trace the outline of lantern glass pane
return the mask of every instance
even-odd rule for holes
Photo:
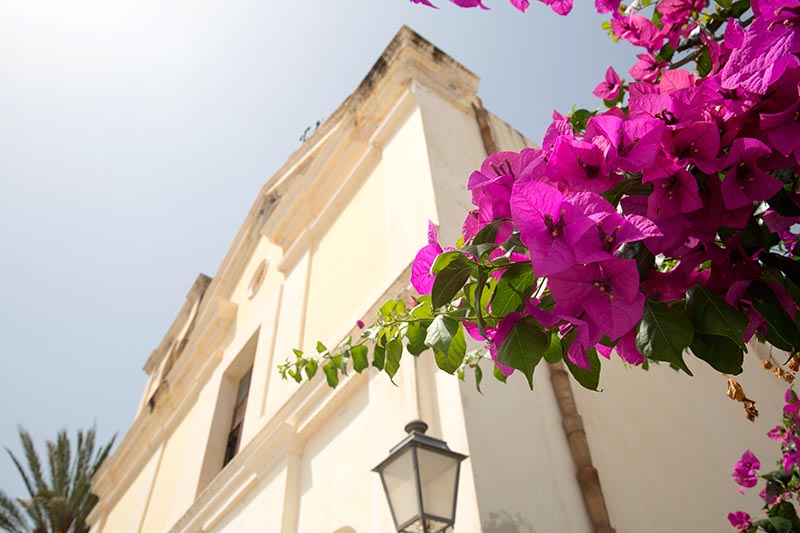
[[[384,468],[382,474],[388,496],[398,525],[403,524],[419,515],[416,479],[411,450],[409,447]]]
[[[423,510],[425,514],[452,520],[453,506],[457,488],[456,481],[459,464],[458,459],[421,448],[417,451],[421,482],[423,506]]]

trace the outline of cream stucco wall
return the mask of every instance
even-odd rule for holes
[[[753,423],[745,419],[742,405],[726,397],[726,379],[703,362],[687,354],[686,360],[695,376],[691,378],[664,365],[656,366],[645,372],[638,368],[627,367],[619,360],[605,361],[601,375],[601,392],[592,392],[575,387],[576,399],[583,418],[592,452],[606,496],[612,523],[619,532],[638,531],[727,531],[730,526],[725,518],[729,512],[745,509],[756,510],[763,504],[753,490],[748,496],[740,495],[730,476],[733,464],[746,449],[752,449],[763,461],[763,467],[771,469],[778,447],[765,437],[766,432],[781,421],[770,417],[780,413],[786,384],[762,370],[756,350],[752,347],[745,359],[745,371],[738,378],[749,397],[755,400],[762,415]]]

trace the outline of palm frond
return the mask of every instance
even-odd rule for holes
[[[76,435],[76,446],[74,453],[67,432],[60,430],[55,440],[46,442],[49,480],[45,479],[41,461],[30,436],[23,428],[19,428],[20,439],[24,453],[25,464],[10,451],[6,449],[22,478],[28,493],[28,498],[11,499],[0,491],[0,530],[6,530],[12,533],[88,533],[89,527],[85,521],[99,499],[92,493],[91,479],[111,451],[115,437],[107,444],[96,451],[96,429],[92,428],[84,432],[79,430]]]
[[[28,533],[30,530],[22,512],[17,503],[0,490],[0,528],[11,533]]]

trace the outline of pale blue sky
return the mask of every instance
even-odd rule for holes
[[[523,16],[502,0],[486,0],[492,11],[461,10],[439,0],[442,9],[434,10],[402,0],[295,1],[199,0],[0,0],[0,278],[3,288],[0,303],[0,444],[18,450],[17,423],[28,428],[40,444],[63,427],[73,430],[96,423],[104,440],[130,426],[145,381],[142,365],[168,329],[199,271],[213,276],[260,187],[295,149],[305,128],[331,113],[355,88],[402,24],[407,24],[482,78],[479,93],[486,107],[538,142],[553,110],[568,111],[574,103],[595,108],[600,102],[590,94],[610,63],[622,73],[633,63],[633,51],[603,35],[590,1],[579,2],[570,18],[559,18],[538,2]],[[9,459],[0,456],[0,487],[13,495],[23,490]]]

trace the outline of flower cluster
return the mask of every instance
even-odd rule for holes
[[[795,392],[790,389],[786,392],[782,424],[766,433],[769,438],[781,444],[781,459],[777,462],[778,470],[759,475],[761,464],[757,457],[749,450],[744,453],[741,459],[734,464],[732,477],[740,487],[739,492],[744,494],[744,489],[755,487],[761,478],[766,482],[765,486],[759,494],[764,501],[765,517],[755,521],[748,513],[741,511],[730,513],[727,518],[735,530],[742,532],[753,533],[759,530],[768,531],[795,531],[800,529],[800,523],[793,504],[800,494],[800,420],[797,415],[800,410],[800,400]]]
[[[560,15],[566,15],[570,13],[573,7],[573,0],[538,0],[542,3],[550,7],[556,13]],[[598,13],[608,13],[616,10],[620,7],[621,0],[595,0],[595,7]],[[482,9],[490,9],[479,0],[450,0],[450,2],[460,7],[468,8],[479,7]],[[529,0],[509,0],[512,6],[524,13],[529,8],[530,4]],[[425,5],[431,7],[437,8],[430,0],[410,0],[412,3]]]
[[[795,325],[796,297],[800,292],[800,271],[793,255],[800,218],[800,197],[797,193],[800,150],[800,2],[793,0],[753,0],[753,17],[742,21],[747,6],[718,7],[714,17],[704,13],[705,0],[663,0],[653,5],[652,13],[620,8],[619,2],[596,2],[597,11],[612,13],[608,26],[615,37],[644,49],[629,72],[634,81],[626,84],[611,67],[594,92],[608,105],[605,112],[555,113],[539,148],[492,154],[468,180],[474,206],[463,225],[462,249],[477,273],[486,268],[498,283],[484,310],[469,299],[450,302],[470,306],[464,322],[466,331],[486,341],[504,375],[519,368],[497,352],[517,322],[536,323],[547,333],[556,333],[567,361],[589,372],[594,350],[607,358],[612,348],[628,363],[640,364],[649,359],[666,361],[689,372],[680,354],[686,348],[722,372],[739,373],[744,345],[755,335],[791,353],[800,349],[800,333]],[[416,256],[414,286],[421,294],[436,293],[436,257],[443,250],[434,239]],[[529,260],[533,274],[525,287],[508,278],[523,296],[512,307],[498,290],[513,265]],[[490,291],[492,276],[472,277]],[[665,323],[673,328],[670,340],[658,336]],[[708,320],[711,308],[725,320]],[[572,2],[544,2],[560,9]],[[676,67],[695,62],[695,72]],[[483,245],[488,254],[476,254],[476,245]]]
[[[797,255],[800,212],[800,0],[634,0],[627,7],[618,0],[595,0],[595,10],[610,17],[603,27],[614,39],[628,42],[640,50],[626,80],[610,67],[593,92],[603,100],[604,111],[575,110],[567,116],[555,112],[539,148],[491,154],[467,183],[475,208],[467,215],[457,247],[443,248],[431,223],[427,242],[413,261],[411,281],[420,296],[410,303],[400,298],[381,305],[376,322],[332,350],[317,342],[316,358],[295,349],[296,359],[279,367],[283,375],[301,382],[303,371],[310,380],[320,366],[332,388],[350,368],[360,373],[371,365],[394,377],[404,352],[418,355],[431,348],[438,367],[463,378],[466,368],[474,369],[476,386],[481,387],[483,353],[467,352],[466,335],[485,342],[498,380],[520,371],[533,387],[533,372],[541,360],[564,363],[577,381],[586,388],[598,389],[601,359],[614,352],[628,364],[645,366],[660,361],[692,374],[683,356],[689,353],[727,376],[741,373],[746,344],[754,338],[789,353],[788,371],[775,367],[775,374],[791,384],[800,365],[800,331],[796,315],[800,298],[800,259]],[[782,444],[781,469],[760,475],[760,462],[749,450],[734,467],[734,479],[744,491],[764,478],[767,519],[756,521],[742,511],[728,516],[738,531],[800,531],[800,522],[790,501],[800,492],[800,400],[790,391],[782,425],[769,433]],[[749,420],[759,415],[754,403],[731,377],[727,395],[743,404]],[[573,8],[573,0],[540,0],[564,16]],[[487,8],[480,0],[449,0],[458,6]],[[514,7],[525,12],[530,0],[510,0]],[[431,0],[410,0],[432,7]],[[374,347],[369,361],[366,343]]]

